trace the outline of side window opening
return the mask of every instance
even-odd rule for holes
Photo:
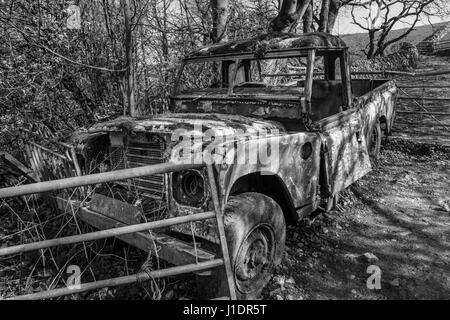
[[[290,95],[294,99],[299,101],[304,92],[304,82],[306,74],[306,69],[307,61],[306,57],[291,57],[289,58],[281,58],[244,60],[242,68],[238,69],[233,90],[233,94],[242,95],[272,95],[275,99],[277,95],[279,96],[285,96],[287,99]],[[243,73],[240,73],[241,69]]]
[[[320,70],[320,74],[314,74],[312,87],[311,104],[311,114],[312,120],[317,121],[338,113],[345,109],[344,83],[343,82],[341,66],[341,59],[339,55],[329,54],[316,58],[315,63],[315,69]]]
[[[181,74],[178,85],[178,91],[180,94],[215,93],[219,94],[227,92],[228,84],[228,79],[223,77],[223,68],[221,67],[222,63],[219,61],[207,61],[203,62],[195,62],[187,63],[184,67]]]

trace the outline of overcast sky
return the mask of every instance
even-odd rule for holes
[[[339,34],[357,33],[364,32],[361,28],[354,24],[349,10],[342,10],[339,15],[338,19],[336,23],[334,33]],[[368,10],[363,8],[356,8],[355,11],[355,17],[361,18],[357,21],[367,25]],[[414,17],[410,17],[401,23],[400,22],[393,28],[396,29],[405,28],[409,26],[408,23],[412,23],[414,21]],[[431,23],[437,23],[446,21],[450,20],[450,16],[444,18],[436,17],[431,17]],[[426,18],[416,24],[418,25],[429,24],[428,19]]]

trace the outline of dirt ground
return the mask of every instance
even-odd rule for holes
[[[401,140],[389,140],[384,142],[380,159],[377,167],[343,194],[336,211],[328,216],[322,216],[312,223],[304,222],[289,228],[287,242],[287,251],[281,266],[265,292],[265,298],[277,299],[450,299],[450,293],[450,160],[450,149],[415,144]],[[366,283],[370,274],[366,273],[368,265],[377,265],[381,270],[381,289],[368,290]],[[365,252],[375,255],[366,259]]]

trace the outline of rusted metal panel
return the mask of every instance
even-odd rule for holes
[[[141,231],[130,234],[125,234],[117,237],[117,238],[146,252],[152,251],[161,259],[167,262],[175,265],[179,265],[214,259],[216,254],[199,247],[194,248],[194,246],[179,239],[170,236],[158,231],[150,233]],[[122,227],[126,225],[109,217],[84,207],[79,210],[78,215],[82,220],[96,228],[102,230],[113,228]]]
[[[25,156],[29,159],[35,180],[36,181],[48,181],[66,177],[81,176],[82,172],[73,146],[68,144],[56,142],[50,142],[48,143],[58,147],[63,150],[62,152],[48,148],[31,141],[25,143]],[[78,189],[76,193],[84,193],[83,189]]]
[[[171,134],[180,129],[189,132],[195,129],[195,126],[200,126],[204,131],[213,130],[218,133],[233,133],[239,129],[245,132],[250,132],[255,129],[264,130],[278,129],[281,133],[285,131],[284,127],[278,122],[254,117],[247,117],[237,114],[203,113],[169,113],[149,117],[145,119],[141,119],[121,118],[113,121],[96,124],[88,130],[91,132],[126,132],[130,131],[135,132],[144,132],[162,134]],[[168,142],[172,139],[168,135]]]
[[[354,106],[359,109],[363,126],[363,132],[366,137],[370,130],[381,117],[385,117],[387,121],[387,132],[390,132],[393,124],[395,107],[398,91],[394,81],[389,81],[366,94],[356,99],[354,103]]]
[[[300,207],[315,200],[319,180],[320,156],[320,141],[318,133],[296,133],[294,134],[284,134],[265,138],[253,139],[238,142],[236,150],[243,150],[246,155],[255,155],[255,161],[252,163],[240,163],[238,154],[235,161],[227,166],[217,166],[220,173],[219,177],[220,185],[223,190],[222,194],[226,200],[233,185],[239,178],[252,173],[259,173],[278,176],[286,187],[291,197],[295,207]],[[311,148],[310,154],[305,157],[302,153],[302,149],[305,145]],[[261,149],[264,148],[269,149],[276,145],[279,148],[268,151]],[[267,159],[261,159],[260,154],[269,155]],[[227,146],[233,148],[233,143]]]
[[[143,214],[142,210],[137,207],[122,201],[105,196],[100,194],[94,193],[90,198],[90,200],[87,205],[90,210],[94,211],[119,221],[130,225],[139,223]]]
[[[365,175],[371,170],[370,159],[368,153],[366,140],[363,131],[363,124],[357,110],[353,110],[347,121],[341,121],[337,120],[333,128],[328,128],[323,134],[327,143],[327,149],[326,156],[328,157],[329,179],[329,183],[331,187],[331,193],[334,195]]]
[[[18,160],[9,153],[0,151],[0,182],[1,180],[1,176],[13,175],[17,177],[22,175],[28,179],[33,182],[37,182],[39,181],[37,176],[32,169],[28,168]]]

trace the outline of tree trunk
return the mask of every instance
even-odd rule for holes
[[[77,84],[74,76],[64,71],[61,81],[62,86],[67,90],[72,93],[74,99],[79,105],[83,111],[87,120],[88,124],[92,124],[97,120],[94,111],[96,108],[96,103],[89,98]]]
[[[303,31],[304,33],[308,33],[313,31],[312,27],[313,21],[313,1],[311,0],[310,3],[307,8],[303,18]]]
[[[373,30],[369,30],[369,45],[368,43],[369,48],[366,54],[366,55],[368,59],[372,59],[374,57],[375,51],[375,31]]]
[[[307,9],[310,4],[310,0],[284,0],[281,5],[280,10],[278,14],[271,22],[269,27],[269,31],[274,32],[288,32],[292,30],[300,19],[303,17]]]
[[[323,0],[322,3],[321,11],[320,12],[320,16],[319,31],[322,32],[328,32],[329,11],[330,7],[330,0]]]
[[[338,16],[340,8],[342,7],[342,0],[330,0],[329,10],[328,19],[327,33],[332,33]]]
[[[212,13],[212,22],[213,26],[212,27],[211,38],[213,43],[217,43],[226,40],[226,31],[228,15],[228,0],[210,0],[211,7]]]
[[[135,118],[138,114],[135,103],[135,99],[134,95],[135,87],[134,80],[133,41],[131,23],[131,19],[132,15],[129,0],[122,0],[123,2],[124,17],[125,27],[125,42],[124,44],[125,48],[126,70],[124,79],[126,100],[125,102],[130,116]]]

